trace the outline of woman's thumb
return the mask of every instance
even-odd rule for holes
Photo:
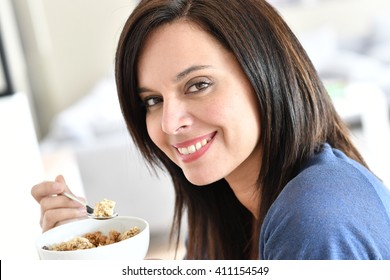
[[[55,179],[55,182],[66,184],[64,177],[62,175],[58,175]]]

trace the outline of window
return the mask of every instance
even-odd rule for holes
[[[2,40],[1,32],[0,35],[0,97],[3,96],[12,94],[13,92],[12,88],[11,83],[10,75],[7,63],[5,51],[4,46]]]

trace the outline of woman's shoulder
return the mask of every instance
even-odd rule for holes
[[[376,258],[372,256],[356,256],[353,252],[367,252],[364,250],[358,251],[353,244],[361,244],[358,246],[378,246],[371,244],[384,237],[386,246],[390,246],[390,239],[387,234],[390,230],[390,191],[384,187],[377,178],[361,165],[347,157],[341,152],[326,145],[323,150],[312,158],[296,177],[289,182],[269,210],[263,224],[261,236],[261,244],[263,252],[278,254],[277,258],[314,258],[318,259],[327,258]],[[386,250],[387,258],[390,258],[390,248]],[[278,248],[282,243],[289,247]],[[342,251],[340,245],[345,246]]]
[[[280,199],[294,197],[299,200],[305,205],[322,203],[323,205],[338,206],[346,206],[351,203],[356,206],[357,202],[367,203],[369,202],[374,203],[378,200],[378,205],[384,206],[390,215],[390,190],[371,172],[359,163],[347,157],[344,153],[325,144],[322,150],[313,156],[297,175],[285,187],[280,196]]]

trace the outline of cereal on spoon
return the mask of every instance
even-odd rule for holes
[[[103,200],[96,204],[93,212],[94,216],[99,217],[111,217],[114,213],[114,208],[116,204],[116,202],[112,200],[107,199],[103,199]]]

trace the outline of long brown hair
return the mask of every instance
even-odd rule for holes
[[[349,139],[348,131],[335,110],[330,99],[306,53],[292,32],[274,8],[262,0],[146,0],[140,2],[125,24],[119,42],[116,57],[116,79],[119,98],[123,114],[129,131],[144,157],[151,165],[165,169],[171,175],[176,194],[173,231],[178,232],[184,215],[188,215],[187,259],[246,259],[258,257],[258,239],[262,222],[269,208],[287,183],[297,174],[304,163],[325,143],[341,150],[350,157],[365,165],[364,161]],[[258,181],[258,185],[261,195],[258,219],[254,219],[250,212],[239,202],[225,180],[221,180],[201,188],[193,185],[186,179],[181,169],[172,162],[151,140],[146,130],[146,110],[141,105],[137,92],[137,60],[146,39],[151,31],[165,24],[179,20],[185,20],[196,24],[219,41],[221,45],[234,54],[251,84],[258,98],[261,127],[260,143],[263,153]]]

